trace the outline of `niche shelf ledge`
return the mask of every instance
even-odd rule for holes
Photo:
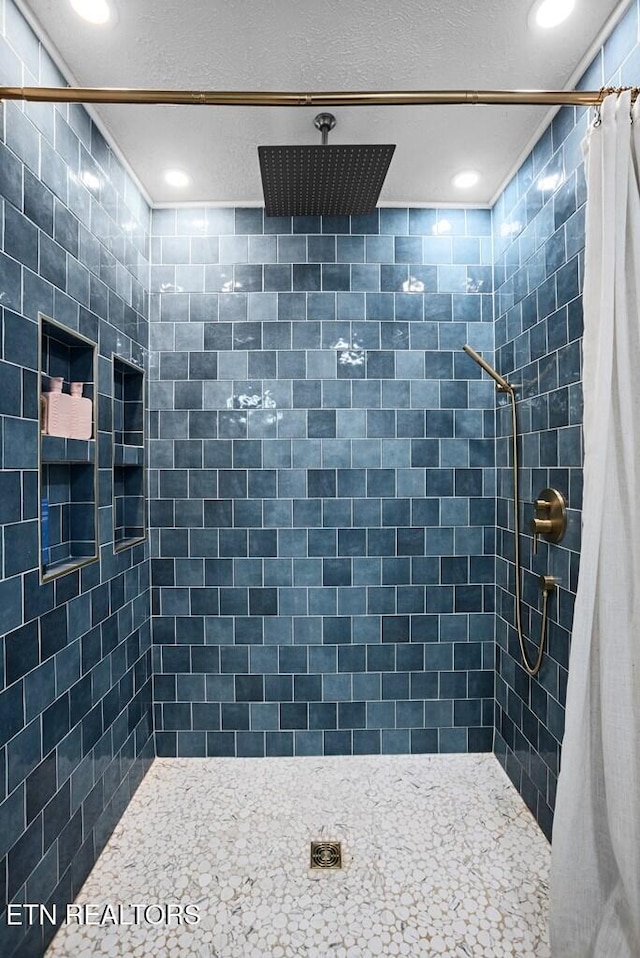
[[[41,462],[48,463],[91,463],[95,462],[96,446],[95,440],[80,440],[51,436],[44,434],[41,437]]]

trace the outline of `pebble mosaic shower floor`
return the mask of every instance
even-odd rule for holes
[[[548,958],[547,909],[549,846],[493,755],[456,755],[246,759],[156,759],[81,891],[76,904],[166,904],[196,905],[200,918],[198,924],[68,925],[61,929],[47,951],[47,958],[106,956],[116,958],[364,958],[392,955],[456,958]],[[309,869],[310,841],[341,840],[344,864],[341,872]],[[148,915],[155,922],[157,908]]]

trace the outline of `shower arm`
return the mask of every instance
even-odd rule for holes
[[[319,113],[314,120],[314,126],[321,132],[321,146],[328,146],[328,134],[336,126],[336,119],[334,115],[329,113]]]
[[[0,86],[0,100],[69,103],[171,104],[177,105],[310,107],[315,106],[456,105],[541,105],[552,106],[573,105],[598,107],[606,95],[630,90],[634,101],[640,92],[640,87],[606,87],[596,91],[474,90],[388,91],[365,91],[287,92],[144,89],[107,87],[80,87]]]
[[[505,380],[480,354],[467,344],[465,344],[462,349],[478,364],[493,378],[497,385],[497,390],[512,393],[515,388]]]

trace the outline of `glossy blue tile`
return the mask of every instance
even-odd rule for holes
[[[125,349],[148,349],[148,316],[153,319],[150,373],[162,379],[151,383],[151,467],[153,600],[157,677],[158,754],[267,755],[448,751],[491,748],[486,723],[492,695],[494,521],[498,514],[499,545],[508,545],[506,496],[495,482],[493,447],[495,394],[473,365],[468,372],[459,349],[467,339],[490,354],[495,326],[501,368],[527,387],[521,413],[528,433],[523,485],[555,482],[569,484],[572,507],[580,493],[579,396],[580,277],[582,180],[571,175],[548,203],[534,185],[562,142],[567,158],[576,155],[573,111],[562,110],[495,209],[496,297],[490,268],[491,211],[381,209],[369,217],[269,218],[258,208],[153,211],[151,252],[154,283],[180,283],[183,292],[156,291],[149,310],[131,318],[121,292],[128,285],[144,300],[133,262],[147,240],[110,237],[109,249],[83,225],[107,219],[101,197],[75,187],[44,129],[41,183],[15,159],[37,157],[38,143],[17,109],[7,112],[9,143],[0,174],[10,248],[0,266],[9,303],[35,320],[38,309],[55,310],[75,321],[78,301],[95,307],[103,350],[136,327]],[[41,641],[52,667],[36,665],[33,632],[7,647],[7,675],[24,685],[29,722],[48,708],[47,743],[72,756],[66,718],[79,719],[79,750],[116,739],[101,720],[112,713],[111,666],[121,661],[116,627],[144,619],[146,556],[119,570],[127,584],[110,588],[91,604],[97,633],[80,608],[72,610],[74,587],[41,588],[36,581],[37,527],[31,496],[13,475],[37,469],[37,429],[20,433],[20,409],[4,409],[2,500],[4,563],[18,578],[1,593],[0,627],[22,628],[24,609],[43,609]],[[85,168],[110,160],[109,202],[143,222],[148,213],[105,144],[79,106],[55,138],[68,164],[82,139]],[[34,337],[5,314],[4,363],[35,369]],[[25,808],[37,816],[51,792],[51,768],[32,765]],[[69,646],[81,639],[83,677],[92,671],[109,704],[93,713]],[[535,729],[543,761],[529,760],[531,781],[540,783],[557,760],[557,748]],[[97,591],[117,569],[106,542],[101,565],[83,576],[79,589]],[[517,206],[531,219],[521,237],[501,236],[498,228]],[[573,607],[564,601],[550,640],[564,650]],[[613,70],[632,49],[619,33],[604,54]],[[516,673],[499,625],[497,666],[508,678]],[[366,352],[363,366],[340,364],[335,343]],[[79,817],[60,842],[63,859],[76,851]],[[521,722],[508,716],[512,755],[523,735]],[[41,279],[33,280],[35,232],[41,243]],[[86,798],[85,821],[101,815],[100,801]],[[566,316],[543,329],[539,322],[566,304]],[[51,190],[74,190],[70,213]],[[49,829],[65,831],[64,814],[50,816]],[[128,755],[108,755],[115,768],[130,767]],[[8,871],[13,885],[22,877],[14,854]],[[55,680],[68,688],[68,699],[57,705]],[[15,258],[28,270],[23,296]],[[554,399],[526,407],[537,390]],[[30,867],[32,832],[20,849]],[[28,66],[35,48],[17,45]],[[545,697],[535,691],[530,698],[539,713]],[[573,531],[562,548],[575,557]],[[111,499],[107,482],[100,481],[105,504]]]
[[[222,729],[226,731],[237,730],[249,730],[249,704],[239,704],[223,703],[221,707],[222,723]]]

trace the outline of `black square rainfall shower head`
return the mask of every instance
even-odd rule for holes
[[[374,212],[396,145],[326,145],[326,133],[336,122],[330,114],[320,114],[315,121],[316,127],[323,132],[323,146],[259,146],[258,151],[265,201],[266,215],[354,215],[369,214]]]

